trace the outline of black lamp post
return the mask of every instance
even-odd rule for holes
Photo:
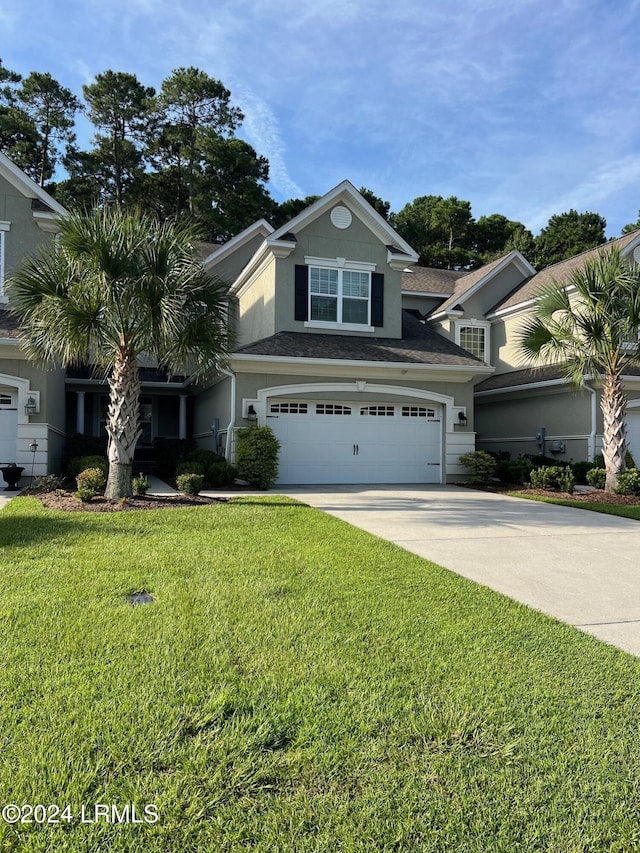
[[[34,473],[35,455],[38,448],[38,443],[34,438],[30,444],[29,448],[32,453],[32,466],[31,479],[33,482]]]

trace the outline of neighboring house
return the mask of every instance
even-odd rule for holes
[[[545,453],[561,462],[592,460],[601,449],[603,426],[600,408],[600,390],[592,377],[586,377],[584,390],[575,389],[557,367],[529,368],[525,366],[518,347],[518,337],[523,321],[530,313],[537,297],[553,280],[563,282],[572,270],[580,267],[586,258],[606,248],[601,246],[547,268],[537,273],[518,252],[513,252],[471,273],[459,272],[444,274],[440,271],[411,268],[413,275],[405,274],[403,288],[414,305],[425,304],[429,323],[496,369],[493,375],[483,379],[475,386],[474,403],[477,448],[493,452],[506,451],[512,455]],[[627,426],[629,447],[635,459],[640,462],[640,372],[640,368],[624,378],[627,399]],[[640,230],[610,242],[619,247],[623,256],[640,262]]]
[[[5,281],[25,255],[33,253],[44,243],[51,240],[56,230],[56,217],[65,213],[64,209],[11,162],[0,152],[0,464],[16,463],[25,467],[28,473],[42,474],[59,465],[65,434],[65,395],[64,370],[43,371],[31,364],[19,350],[15,322],[6,309]],[[35,453],[29,447],[37,445]]]
[[[0,464],[15,462],[26,468],[25,474],[41,474],[60,471],[65,439],[73,433],[104,439],[106,448],[105,420],[108,396],[106,381],[93,375],[89,367],[74,369],[44,369],[29,362],[19,348],[16,320],[7,312],[8,300],[3,287],[6,279],[26,256],[36,252],[42,244],[55,237],[58,217],[67,214],[63,208],[0,152]],[[136,454],[138,460],[152,458],[154,441],[157,437],[176,439],[190,437],[193,418],[193,391],[189,377],[167,376],[150,364],[141,366],[141,435]],[[203,256],[211,254],[212,244],[202,244],[197,249]],[[38,446],[34,454],[30,449],[34,440]]]
[[[253,423],[271,426],[280,443],[279,483],[441,483],[465,476],[457,458],[475,447],[473,420],[473,383],[493,372],[476,346],[478,358],[460,346],[449,333],[424,322],[420,308],[428,305],[430,289],[405,305],[404,271],[416,263],[417,254],[346,180],[278,230],[261,221],[212,253],[205,264],[212,273],[228,276],[236,341],[227,372],[200,393],[196,401],[194,434],[203,446],[223,447],[232,459],[235,430]],[[453,282],[455,273],[441,278]]]

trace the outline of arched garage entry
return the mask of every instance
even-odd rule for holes
[[[245,414],[250,404],[254,406],[260,423],[269,425],[281,444],[278,484],[415,483],[444,483],[445,421],[452,411],[453,398],[429,391],[357,381],[348,383],[323,383],[279,386],[260,389],[255,400],[243,400]]]

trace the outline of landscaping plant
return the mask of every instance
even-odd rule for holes
[[[262,427],[253,426],[238,431],[236,465],[240,477],[248,482],[251,486],[264,489],[268,489],[275,484],[278,474],[278,454],[280,445],[270,427],[266,426]]]
[[[490,454],[484,451],[476,451],[460,456],[459,459],[460,463],[471,471],[471,482],[486,486],[491,480],[494,475],[496,468],[496,459]]]

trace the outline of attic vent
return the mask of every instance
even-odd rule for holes
[[[349,227],[352,222],[352,216],[350,211],[344,206],[337,206],[331,210],[330,218],[333,225],[337,228],[343,230]]]

